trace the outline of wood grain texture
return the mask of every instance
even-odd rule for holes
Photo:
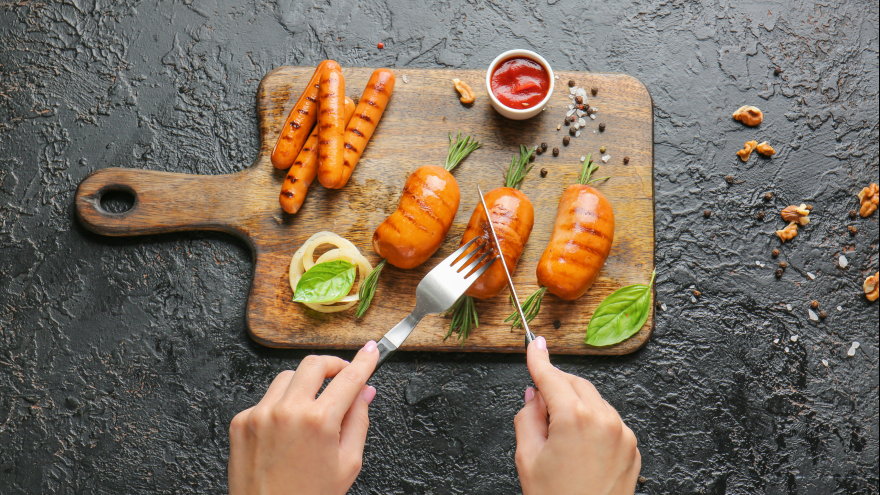
[[[253,251],[256,266],[248,300],[247,323],[251,336],[262,344],[275,347],[358,349],[369,339],[377,340],[415,305],[415,287],[423,275],[457,247],[467,221],[477,203],[476,184],[487,190],[503,185],[503,173],[520,144],[535,145],[543,142],[562,151],[557,158],[549,152],[539,156],[522,189],[535,204],[535,226],[514,277],[521,299],[536,289],[535,266],[550,238],[559,199],[567,185],[577,181],[581,156],[591,153],[598,159],[600,146],[606,146],[611,159],[596,172],[613,178],[597,185],[614,207],[617,227],[611,254],[593,287],[579,299],[568,303],[549,294],[531,328],[546,337],[552,354],[627,354],[646,344],[653,328],[653,311],[645,327],[624,343],[605,348],[593,348],[583,344],[586,327],[594,310],[605,297],[621,286],[648,282],[654,266],[653,195],[653,115],[650,95],[642,84],[628,75],[561,72],[549,109],[533,119],[516,122],[501,117],[491,108],[484,84],[485,71],[395,69],[398,80],[390,105],[345,189],[329,191],[314,183],[301,210],[293,216],[283,212],[277,199],[286,171],[274,169],[269,157],[285,118],[314,71],[309,67],[280,67],[266,75],[258,88],[257,111],[262,139],[258,157],[250,168],[232,175],[200,176],[131,169],[108,168],[93,173],[80,184],[75,198],[77,217],[88,229],[103,235],[136,235],[187,230],[221,230],[243,238]],[[408,175],[420,165],[442,165],[447,151],[447,133],[462,130],[484,144],[453,172],[462,190],[462,203],[446,241],[429,262],[409,271],[386,266],[370,311],[358,321],[352,311],[332,315],[316,313],[293,302],[287,274],[291,254],[317,230],[331,230],[354,242],[373,263],[379,262],[370,245],[374,228],[396,209],[400,191]],[[449,320],[435,315],[425,318],[409,338],[402,350],[523,352],[523,337],[502,322],[511,311],[506,291],[491,300],[477,302],[481,323],[463,347],[453,338],[443,342]],[[569,103],[567,81],[571,78],[583,86],[600,88],[589,104],[599,109],[597,116],[567,148],[561,144],[568,128],[557,131]],[[100,209],[100,195],[115,188],[135,193],[135,206],[125,213],[112,214]],[[343,72],[351,95],[360,95],[373,69],[347,67]],[[461,106],[451,80],[454,76],[466,80],[478,95],[474,106]],[[546,179],[539,176],[541,167],[549,169]],[[607,125],[605,132],[597,132],[600,121]]]

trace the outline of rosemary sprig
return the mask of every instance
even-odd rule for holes
[[[534,166],[529,164],[530,158],[535,151],[536,147],[529,149],[520,144],[520,152],[519,157],[514,156],[512,160],[505,178],[505,186],[511,188],[519,189],[522,182],[525,177]]]
[[[530,295],[523,303],[522,308],[527,322],[531,322],[536,317],[540,310],[542,299],[547,290],[547,287],[541,287]],[[512,330],[518,327],[522,328],[521,318],[519,317],[519,313],[516,311],[505,319],[505,323],[512,322],[511,326]],[[511,303],[513,303],[513,299],[511,294]]]
[[[443,340],[445,341],[454,331],[458,331],[458,338],[463,346],[469,335],[471,329],[479,326],[478,316],[473,297],[465,295],[462,295],[454,304],[450,309],[445,312],[442,316],[446,316],[452,313],[452,318],[449,329]]]
[[[446,170],[451,171],[466,157],[472,152],[482,146],[482,144],[475,140],[471,141],[471,137],[469,135],[462,139],[461,136],[461,131],[458,131],[457,139],[454,142],[451,133],[449,133],[449,148],[446,160],[445,167]]]
[[[379,276],[387,261],[383,259],[363,281],[360,286],[358,291],[359,297],[359,303],[355,314],[357,318],[361,318],[366,312],[370,305],[376,290]]]
[[[610,178],[610,176],[600,178],[592,179],[591,178],[592,173],[598,169],[598,165],[597,165],[591,161],[591,154],[585,158],[583,167],[580,176],[578,183],[582,185],[587,185],[597,181],[606,180]]]

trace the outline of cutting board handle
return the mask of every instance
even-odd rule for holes
[[[190,230],[220,230],[247,237],[242,227],[243,209],[242,199],[246,196],[247,182],[244,178],[245,172],[228,175],[209,176],[173,173],[138,169],[116,168],[106,168],[92,173],[80,183],[75,196],[76,213],[79,220],[84,226],[95,233],[111,236],[124,236],[163,233]],[[111,212],[102,207],[102,197],[115,190],[134,196],[133,207],[120,213]]]

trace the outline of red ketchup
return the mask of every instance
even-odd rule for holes
[[[512,109],[521,110],[531,108],[540,103],[547,95],[550,88],[550,77],[546,69],[538,62],[526,57],[510,57],[497,65],[491,76],[491,88],[494,95],[503,105]]]

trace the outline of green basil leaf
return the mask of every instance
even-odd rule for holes
[[[294,295],[294,301],[304,303],[322,303],[337,300],[347,295],[352,287],[356,274],[357,269],[355,264],[342,260],[335,260],[315,265],[303,274],[302,278],[298,281]]]
[[[651,306],[651,290],[656,274],[652,274],[651,282],[647,285],[631,285],[619,289],[605,299],[595,311],[589,323],[586,334],[585,343],[592,346],[607,346],[619,343],[627,339],[640,330],[647,320]]]

